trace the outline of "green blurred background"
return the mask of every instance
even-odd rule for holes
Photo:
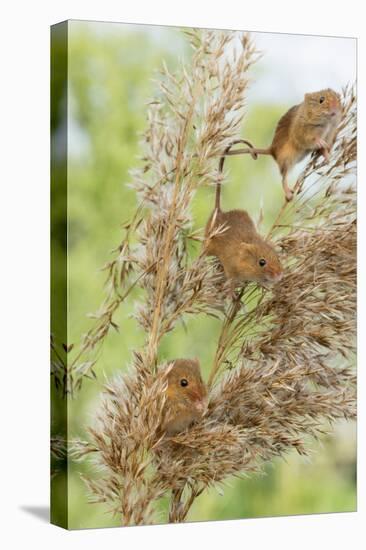
[[[121,223],[127,220],[136,203],[135,193],[126,185],[130,180],[128,171],[137,165],[139,134],[144,130],[147,102],[154,93],[154,78],[164,59],[173,70],[183,58],[188,62],[190,50],[180,29],[69,21],[69,43],[68,212],[68,256],[69,262],[68,341],[77,343],[93,322],[85,315],[97,310],[103,298],[104,273],[99,270],[111,257],[110,253],[122,236]],[[187,521],[346,511],[356,510],[356,424],[341,423],[335,427],[335,434],[319,443],[309,442],[312,453],[308,459],[292,454],[267,466],[265,476],[228,480],[222,494],[213,489],[196,499]],[[265,55],[252,71],[253,84],[248,96],[248,107],[242,135],[261,147],[269,144],[276,121],[289,106],[301,100],[303,93],[328,85],[337,88],[353,78],[349,68],[355,61],[353,45],[345,40],[254,33],[253,37]],[[128,366],[132,351],[143,344],[144,336],[131,317],[135,306],[136,292],[124,304],[114,319],[121,326],[120,333],[111,332],[105,340],[96,367],[97,381],[85,381],[79,394],[68,405],[69,436],[84,437],[83,427],[91,423],[98,403],[100,390],[105,380]],[[253,165],[234,158],[227,162],[230,184],[223,189],[223,208],[242,206],[257,218],[262,204],[265,214],[264,227],[271,224],[283,200],[278,172],[271,159],[263,157]],[[219,322],[203,316],[189,319],[186,328],[179,326],[163,340],[160,352],[161,360],[182,356],[199,356],[204,374],[207,374],[217,341]],[[88,473],[87,465],[69,463],[69,528],[115,526],[119,520],[106,513],[106,506],[88,504],[85,487],[79,476],[80,471]],[[214,190],[206,188],[197,192],[192,209],[195,226],[203,227],[212,208]],[[299,69],[303,83],[294,82],[291,71],[292,59],[288,51],[303,52]],[[54,494],[63,490],[67,466],[64,462],[54,480]],[[318,60],[316,40],[322,40],[323,66]],[[162,502],[159,522],[166,521],[166,502]],[[57,124],[57,105],[55,105],[55,139],[62,130]],[[63,421],[56,415],[53,428],[55,434]],[[343,71],[336,49],[345,54]],[[278,78],[284,64],[284,51],[288,70]]]

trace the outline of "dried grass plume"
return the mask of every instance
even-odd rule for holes
[[[218,289],[223,284],[220,269],[200,251],[192,260],[189,243],[203,240],[203,231],[193,234],[190,204],[198,187],[216,183],[218,158],[232,140],[239,138],[243,118],[249,69],[259,56],[249,36],[230,32],[194,31],[186,33],[193,48],[192,62],[173,75],[165,66],[159,79],[159,91],[148,107],[148,125],[142,145],[142,167],[133,173],[133,185],[141,203],[126,227],[125,236],[108,268],[110,289],[92,330],[86,335],[74,367],[83,353],[90,354],[113,326],[113,314],[135,284],[145,291],[136,312],[136,321],[146,335],[144,348],[134,353],[128,374],[107,384],[94,427],[89,428],[87,440],[71,444],[71,458],[89,458],[95,468],[86,481],[92,501],[106,503],[124,525],[153,523],[166,520],[157,516],[157,504],[162,497],[170,498],[169,521],[184,521],[195,498],[208,488],[230,477],[260,471],[265,463],[294,449],[301,454],[307,454],[307,436],[318,437],[339,418],[355,418],[356,381],[354,372],[356,287],[356,206],[355,190],[356,130],[355,95],[351,88],[343,90],[343,118],[329,165],[319,158],[311,158],[299,180],[295,200],[281,209],[270,235],[280,252],[285,271],[284,279],[272,289],[263,289],[251,283],[242,288],[234,299],[224,301]],[[171,437],[164,436],[160,428],[163,420],[166,380],[164,365],[159,365],[159,347],[162,337],[171,331],[180,319],[202,313],[220,318],[221,330],[209,380],[210,401],[208,414],[191,429]]]

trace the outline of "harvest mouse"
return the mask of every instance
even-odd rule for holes
[[[226,152],[227,155],[234,155],[248,153],[255,159],[257,154],[271,155],[278,164],[282,177],[282,183],[286,198],[289,202],[293,196],[293,191],[289,188],[287,180],[288,172],[309,154],[313,152],[321,153],[328,162],[331,147],[333,146],[342,114],[342,108],[339,94],[329,88],[314,92],[305,94],[303,102],[290,108],[281,118],[277,125],[271,145],[267,148],[252,148]]]
[[[206,386],[201,377],[199,361],[196,359],[175,359],[167,377],[168,384],[166,392],[165,411],[165,420],[163,425],[163,429],[167,435],[173,435],[189,427],[195,421],[199,420],[206,411],[208,403],[207,390]]]
[[[206,241],[206,254],[217,256],[222,265],[226,276],[234,285],[248,281],[253,281],[263,284],[273,283],[281,280],[283,273],[281,264],[272,244],[259,235],[252,220],[246,211],[237,209],[226,212],[222,211],[220,206],[221,184],[219,180],[216,186],[216,195],[215,208],[207,222],[205,231]],[[223,226],[223,231],[209,238],[213,229]],[[222,172],[225,156],[220,159],[219,172]]]

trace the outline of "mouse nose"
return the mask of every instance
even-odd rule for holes
[[[331,116],[335,116],[339,112],[340,108],[340,106],[337,100],[335,99],[334,99],[331,104],[330,107],[330,112]]]
[[[272,278],[274,282],[278,282],[282,280],[283,276],[283,272],[276,272],[278,273],[274,273]]]
[[[207,409],[208,405],[208,400],[207,398],[203,398],[195,401],[195,407],[197,411],[203,414]]]

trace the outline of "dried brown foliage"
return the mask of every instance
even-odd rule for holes
[[[242,120],[248,69],[257,55],[248,36],[242,37],[239,51],[228,61],[226,49],[236,34],[205,31],[188,33],[194,49],[191,66],[172,76],[166,67],[161,78],[159,97],[150,103],[148,111],[149,124],[143,143],[144,155],[142,169],[135,173],[133,184],[140,198],[140,206],[126,229],[126,236],[109,268],[110,292],[96,326],[86,337],[84,350],[92,349],[108,332],[115,310],[135,283],[144,290],[144,295],[136,313],[136,320],[146,334],[146,346],[134,355],[128,375],[114,380],[106,387],[102,403],[87,442],[74,442],[72,458],[90,457],[95,467],[93,476],[85,479],[93,501],[106,503],[125,525],[157,522],[156,505],[162,497],[170,497],[169,521],[185,520],[195,498],[207,488],[232,476],[260,470],[264,463],[295,449],[302,454],[307,454],[307,436],[318,437],[335,419],[355,417],[355,374],[352,368],[355,338],[356,265],[356,212],[355,189],[356,133],[355,97],[351,89],[343,90],[344,111],[343,120],[329,165],[317,156],[310,160],[299,180],[295,200],[281,209],[271,232],[286,267],[285,277],[276,287],[264,290],[251,283],[239,291],[235,299],[223,301],[220,269],[201,252],[192,259],[189,249],[190,240],[202,239],[202,234],[191,234],[190,203],[198,187],[213,183],[217,177],[217,158],[231,140],[238,138]],[[210,402],[208,414],[190,430],[168,438],[161,431],[166,383],[164,369],[158,368],[158,352],[161,339],[183,316],[201,313],[217,315],[223,323],[210,378]]]

